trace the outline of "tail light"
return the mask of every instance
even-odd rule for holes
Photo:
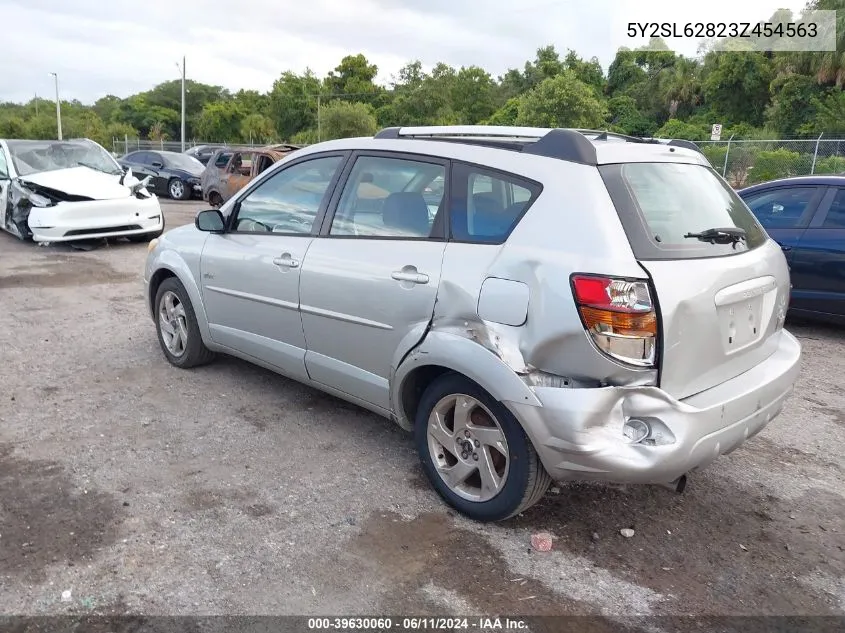
[[[629,280],[590,275],[573,275],[571,279],[573,291],[583,324],[598,348],[610,357],[623,362],[642,367],[654,367],[656,362],[657,319],[648,284],[645,280]]]

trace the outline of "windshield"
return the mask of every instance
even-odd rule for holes
[[[205,168],[201,162],[191,155],[174,153],[175,154],[167,154],[165,158],[169,166],[177,169],[181,169],[193,173],[204,170]]]
[[[676,259],[720,256],[740,253],[764,244],[768,236],[739,196],[710,168],[702,165],[675,163],[626,163],[600,166],[601,173],[635,253],[637,259]],[[744,239],[735,242],[719,243],[697,239],[690,235],[706,232],[711,229],[733,229],[732,233],[744,233]]]
[[[26,140],[9,140],[7,143],[13,164],[18,175],[25,176],[37,173],[84,166],[103,172],[118,175],[124,172],[112,156],[101,146],[88,140],[54,141]]]

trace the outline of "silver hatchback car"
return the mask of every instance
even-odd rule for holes
[[[635,139],[596,131],[501,127],[451,126],[385,129],[373,137],[324,142],[296,151],[265,172],[219,209],[199,212],[194,225],[174,229],[151,243],[145,271],[145,294],[165,358],[176,367],[188,368],[210,361],[216,352],[237,356],[386,416],[414,434],[422,465],[435,490],[456,510],[479,521],[503,520],[535,504],[552,481],[591,480],[665,485],[682,491],[688,473],[733,450],[779,414],[799,374],[800,343],[783,328],[791,288],[785,257],[744,204],[690,142]]]

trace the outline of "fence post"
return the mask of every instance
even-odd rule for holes
[[[129,153],[128,146],[128,134],[125,134],[125,140],[124,138],[125,144],[125,150],[124,154],[128,154]]]
[[[817,158],[818,150],[820,141],[823,135],[823,133],[821,133],[816,142],[815,147],[813,159],[811,169],[811,175],[813,175]]]
[[[731,142],[735,134],[732,134],[728,141],[724,163],[723,168],[723,178],[726,178],[726,171],[728,162],[728,158],[730,149]]]

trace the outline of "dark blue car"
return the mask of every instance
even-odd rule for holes
[[[782,179],[759,184],[737,191],[772,238],[781,245],[791,270],[792,291],[790,314],[845,324],[845,176],[809,176]]]

